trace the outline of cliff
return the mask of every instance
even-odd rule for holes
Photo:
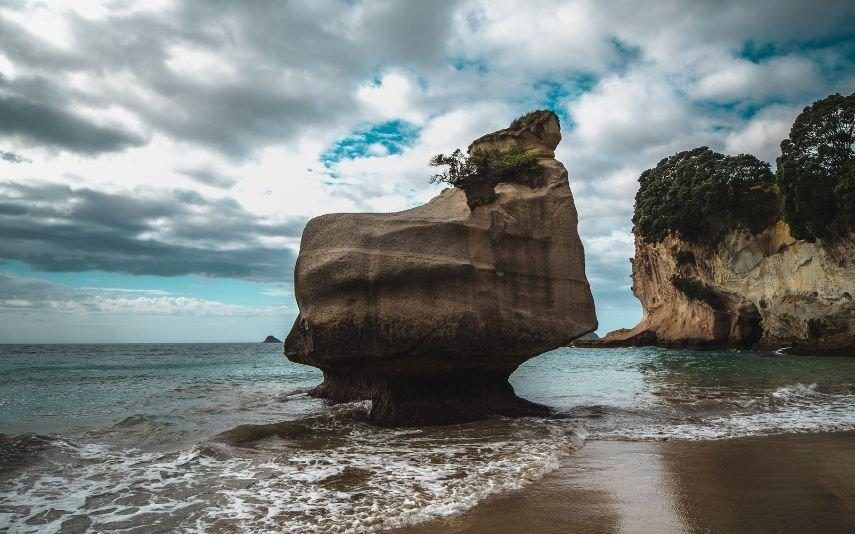
[[[771,350],[786,348],[788,352],[855,356],[855,236],[839,237],[831,241],[809,242],[793,238],[786,224],[775,217],[765,228],[755,234],[745,230],[730,230],[716,244],[700,244],[684,241],[672,235],[657,243],[647,243],[636,234],[632,274],[633,292],[643,305],[643,318],[635,328],[610,332],[603,340],[604,345],[651,345],[698,348],[755,348]]]
[[[285,341],[285,354],[290,360],[321,368],[325,379],[313,394],[339,401],[372,399],[371,420],[383,424],[440,424],[472,420],[491,414],[515,415],[544,414],[548,409],[516,397],[507,378],[524,361],[596,329],[593,301],[585,275],[583,248],[577,232],[577,215],[564,166],[553,157],[561,137],[558,118],[552,112],[535,112],[513,122],[511,127],[477,139],[468,150],[507,150],[513,147],[534,155],[545,170],[544,182],[538,188],[516,183],[499,183],[494,201],[470,209],[462,189],[448,188],[424,205],[398,213],[331,214],[312,219],[305,228],[295,271],[295,291],[300,313]]]

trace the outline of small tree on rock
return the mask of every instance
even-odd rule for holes
[[[506,152],[482,149],[475,150],[468,157],[459,148],[449,155],[439,154],[432,157],[429,164],[434,167],[448,167],[440,173],[435,174],[430,178],[431,183],[443,182],[463,190],[466,195],[468,205],[470,209],[493,202],[496,198],[495,187],[500,183],[515,183],[535,187],[543,186],[544,168],[538,161],[537,157],[519,148],[514,148]]]

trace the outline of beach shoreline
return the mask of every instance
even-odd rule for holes
[[[791,434],[703,441],[590,441],[563,459],[558,469],[518,491],[493,496],[464,513],[393,531],[397,534],[504,532],[535,533],[558,532],[590,533],[733,532],[793,532],[812,533],[855,532],[855,432]]]
[[[820,532],[855,531],[848,503],[855,502],[853,454],[855,447],[855,360],[765,356],[757,353],[669,351],[647,348],[597,350],[557,349],[528,361],[510,378],[516,395],[554,408],[553,417],[495,418],[459,425],[407,428],[377,427],[366,420],[367,403],[331,405],[305,394],[322,379],[315,369],[288,362],[274,344],[158,345],[0,346],[0,429],[0,530],[22,532],[143,531],[156,527],[164,531],[202,530],[220,532],[374,532],[397,528],[404,532],[746,532],[786,531]]]

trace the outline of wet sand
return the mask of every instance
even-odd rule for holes
[[[491,498],[468,512],[396,532],[403,533],[548,533],[558,532],[579,533],[764,533],[768,532],[835,533],[855,532],[855,433],[831,433],[823,434],[772,436],[700,442],[645,442],[591,441],[563,461],[560,468],[525,489]]]

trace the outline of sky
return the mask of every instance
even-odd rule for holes
[[[797,113],[812,101],[835,92],[850,94],[855,88],[855,3],[848,1],[660,1],[643,3],[624,1],[476,0],[416,2],[384,0],[310,0],[231,2],[211,0],[0,1],[0,342],[204,342],[259,341],[269,334],[285,336],[298,310],[293,295],[293,268],[302,229],[310,217],[329,212],[395,211],[422,204],[441,189],[428,183],[430,155],[460,147],[531,109],[550,108],[560,116],[564,136],[556,154],[569,170],[601,333],[635,324],[642,312],[630,290],[631,216],[638,175],[667,155],[704,145],[728,154],[749,153],[773,163]]]

